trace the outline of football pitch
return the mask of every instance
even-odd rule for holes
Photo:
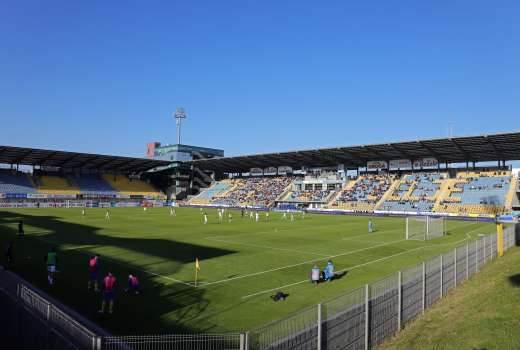
[[[344,215],[294,215],[294,221],[283,219],[280,213],[270,213],[269,221],[262,212],[258,223],[247,217],[242,219],[239,211],[228,211],[225,220],[220,224],[216,209],[206,209],[209,224],[204,225],[200,209],[177,208],[177,216],[171,216],[169,208],[119,208],[110,210],[111,220],[105,220],[105,209],[87,209],[84,218],[78,208],[54,209],[0,209],[0,242],[3,248],[8,240],[14,243],[14,271],[114,334],[241,331],[257,327],[303,308],[326,300],[442,253],[478,236],[495,232],[495,224],[470,221],[446,221],[447,235],[427,242],[405,240],[405,218],[372,217],[376,231],[367,233],[369,217]],[[88,290],[88,257],[100,253],[102,275],[111,270],[119,280],[114,315],[98,314],[102,295]],[[331,282],[314,285],[309,282],[309,273],[314,264],[323,269],[330,258],[340,276]],[[58,250],[57,283],[51,287],[47,285],[44,256],[52,245]],[[141,281],[142,295],[131,295],[123,293],[129,273],[137,275]],[[269,297],[279,291],[289,294],[285,301],[273,302]],[[26,236],[16,237],[18,220],[24,220]],[[199,285],[195,286],[195,258],[200,259]],[[227,217],[228,212],[232,213],[231,223]]]

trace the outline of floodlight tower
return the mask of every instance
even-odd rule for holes
[[[185,109],[181,107],[178,107],[173,115],[174,119],[176,120],[177,132],[177,143],[180,144],[181,138],[181,124],[183,119],[186,119],[187,116],[186,115]]]

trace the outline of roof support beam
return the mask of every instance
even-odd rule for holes
[[[414,157],[407,152],[401,149],[395,144],[388,143],[390,144],[387,145],[390,147],[399,153],[400,153],[401,157],[412,160],[412,161],[415,160],[415,157]]]
[[[505,160],[504,157],[503,152],[499,151],[494,141],[491,139],[486,135],[485,138],[487,142],[491,145],[498,160]]]
[[[435,151],[430,147],[423,142],[421,141],[417,141],[420,145],[426,149],[436,158],[438,162],[446,162],[445,158],[440,154]]]
[[[30,150],[20,157],[16,158],[13,163],[16,164],[20,164],[20,162],[21,162],[29,156],[35,151],[31,149],[32,150]]]
[[[471,161],[475,161],[475,158],[466,151],[460,146],[456,140],[452,138],[448,138],[449,141],[463,154],[464,158]]]

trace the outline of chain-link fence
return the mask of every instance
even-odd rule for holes
[[[238,350],[245,349],[245,334],[235,333],[227,334],[187,334],[165,335],[137,336],[108,336],[103,338],[103,349],[106,350]]]
[[[346,294],[263,327],[248,332],[249,350],[279,350],[372,349],[394,334],[407,323],[431,306],[459,284],[468,279],[486,263],[497,257],[497,239],[496,234],[481,236],[476,240],[461,245],[448,252],[432,258],[421,264],[396,273],[372,284],[354,290]],[[515,245],[515,226],[504,229],[504,252]]]
[[[111,336],[101,329],[9,272],[0,271],[0,337],[5,348],[28,349],[42,348],[53,349],[128,350],[196,350],[279,350],[370,349],[380,344],[458,285],[472,276],[486,263],[497,257],[497,235],[485,235],[474,241],[466,243],[416,266],[400,271],[374,283],[351,291],[321,304],[304,309],[296,313],[246,333],[138,336]],[[515,225],[504,230],[504,251],[514,246],[520,233],[515,231]],[[520,225],[516,225],[516,230],[520,231]]]

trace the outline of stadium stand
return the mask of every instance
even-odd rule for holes
[[[149,184],[139,179],[131,178],[121,175],[109,174],[105,174],[103,177],[106,182],[114,189],[120,194],[124,195],[135,196],[141,196],[158,198],[161,197],[165,197],[162,193]]]
[[[37,192],[32,181],[29,176],[25,173],[17,171],[6,169],[0,169],[0,193],[11,194],[32,194]]]
[[[291,191],[282,201],[306,202],[323,202],[321,203],[327,202],[327,199],[336,191],[330,190],[317,189],[313,190]]]
[[[272,206],[275,200],[287,190],[287,188],[295,178],[284,176],[277,177],[254,177],[229,180],[223,180],[214,184],[209,188],[189,201],[190,204],[204,204],[234,206],[256,206],[267,207]]]
[[[311,204],[314,206],[322,206],[328,203],[336,194],[342,186],[342,181],[337,172],[324,171],[320,172],[307,174],[304,178],[297,178],[292,184],[288,192],[280,197],[281,204],[289,204],[294,203]]]
[[[47,175],[40,176],[33,176],[34,182],[37,186],[38,193],[53,194],[59,195],[63,194],[70,195],[75,195],[80,194],[80,189],[72,184],[63,177]]]
[[[507,212],[506,199],[510,192],[512,177],[510,172],[502,171],[495,171],[491,172],[465,172],[459,173],[449,188],[449,194],[441,201],[437,211],[450,213],[463,214],[500,214]]]
[[[375,207],[389,189],[394,182],[394,177],[390,175],[379,175],[368,174],[364,175],[361,175],[354,184],[347,185],[335,199],[331,206],[333,208],[365,212],[369,211],[373,211]]]
[[[235,204],[241,205],[258,206],[268,207],[272,205],[277,198],[283,193],[295,178],[282,176],[284,177],[247,178],[239,182],[220,199],[226,201],[230,201]]]
[[[72,180],[77,184],[83,194],[88,194],[106,195],[110,196],[118,194],[117,193],[112,186],[99,175],[95,174],[83,174],[79,176]]]
[[[227,191],[233,186],[230,180],[223,180],[218,182],[213,183],[210,187],[204,190],[196,196],[189,201],[189,203],[194,205],[201,204],[199,205],[205,204],[209,204],[215,198]]]
[[[397,185],[395,189],[377,209],[382,211],[403,212],[429,212],[433,211],[437,198],[443,184],[446,174],[434,173],[421,173],[417,174],[412,174],[404,175]]]

